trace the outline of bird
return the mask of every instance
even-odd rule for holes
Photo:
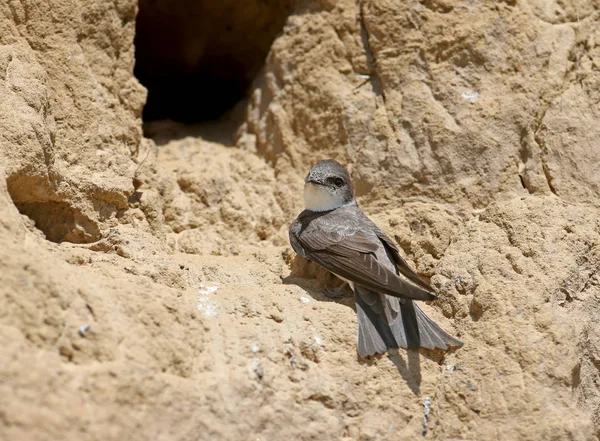
[[[358,355],[363,358],[385,353],[392,348],[405,348],[418,350],[420,348],[448,350],[452,347],[461,347],[463,343],[445,331],[428,317],[414,301],[431,301],[436,298],[432,287],[417,275],[401,256],[393,240],[362,212],[357,203],[352,181],[346,169],[338,162],[332,159],[318,161],[310,170],[305,178],[304,191],[305,208],[292,223],[289,229],[290,244],[296,253],[328,270],[349,285],[354,293],[358,324],[357,345]]]

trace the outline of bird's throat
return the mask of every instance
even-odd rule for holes
[[[349,203],[344,201],[342,195],[334,193],[327,187],[309,182],[306,182],[304,189],[305,208],[311,211],[315,211],[319,212],[332,210],[343,206],[355,204],[354,200]]]

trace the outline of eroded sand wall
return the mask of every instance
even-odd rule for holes
[[[599,122],[600,4],[596,2],[313,1],[296,2],[253,87],[239,131],[222,122],[193,129],[167,123],[154,127],[154,141],[142,137],[141,114],[146,94],[133,75],[136,1],[10,1],[0,4],[0,411],[0,438],[26,440],[67,439],[299,439],[415,439],[422,436],[425,398],[431,399],[427,439],[588,440],[599,438],[600,292]],[[356,321],[350,296],[334,302],[322,295],[324,283],[336,283],[312,266],[295,259],[287,243],[287,226],[301,208],[301,183],[310,164],[330,156],[350,166],[363,210],[396,239],[410,263],[439,290],[439,300],[423,309],[466,345],[449,355],[403,351],[368,362],[356,359]]]

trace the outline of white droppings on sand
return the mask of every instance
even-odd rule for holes
[[[214,317],[218,316],[218,302],[215,301],[206,296],[198,296],[197,299],[198,302],[197,309],[203,313],[205,317]]]
[[[422,431],[422,436],[426,436],[428,431],[429,420],[430,414],[430,409],[431,401],[430,397],[426,397],[423,404],[424,406],[424,415]]]
[[[216,293],[217,289],[218,291],[218,286],[210,285],[206,285],[203,283],[201,283],[199,287],[199,293],[202,294],[211,294]]]
[[[462,97],[466,100],[471,103],[473,103],[477,102],[480,95],[478,92],[474,91],[467,91],[469,92],[464,92],[462,93]]]

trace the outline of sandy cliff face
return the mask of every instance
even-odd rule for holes
[[[154,141],[142,137],[140,117],[146,94],[133,75],[136,2],[10,0],[0,5],[0,377],[0,439],[262,439],[417,439],[424,430],[425,402],[429,403],[426,439],[587,440],[600,438],[600,279],[600,111],[600,3],[592,2],[512,1],[495,3],[439,1],[297,1],[253,88],[240,129],[225,121],[190,128],[159,122],[150,127]],[[351,296],[333,302],[322,294],[324,285],[337,283],[310,264],[296,259],[287,244],[287,226],[301,208],[302,178],[313,161],[331,156],[350,166],[363,210],[396,240],[412,265],[438,289],[439,300],[423,307],[430,316],[466,343],[453,354],[401,351],[373,360],[358,360],[355,351],[356,325]]]

